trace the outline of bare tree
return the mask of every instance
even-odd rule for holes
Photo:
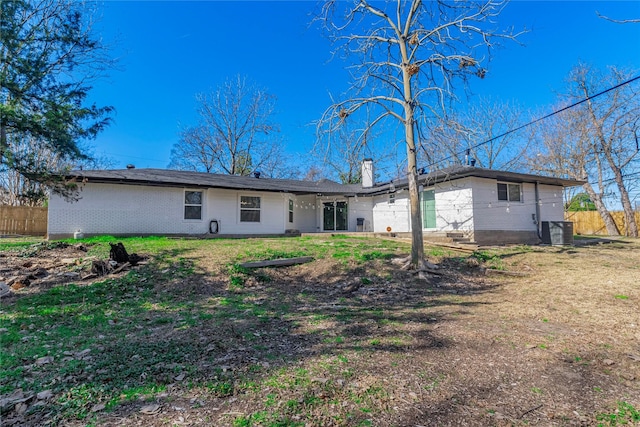
[[[520,126],[523,121],[522,109],[512,103],[495,101],[488,98],[482,98],[476,103],[470,104],[468,108],[461,112],[452,112],[431,125],[430,139],[422,142],[420,153],[426,164],[465,164],[472,160],[480,167],[491,169],[510,170],[518,170],[523,168],[523,154],[527,151],[529,138],[521,132],[508,132]]]
[[[379,171],[382,165],[392,157],[388,145],[380,143],[381,135],[381,129],[374,129],[369,126],[370,120],[370,112],[368,108],[363,108],[358,117],[352,116],[333,132],[325,132],[320,134],[314,146],[313,152],[317,157],[322,159],[325,166],[327,176],[346,184],[361,183],[361,165],[364,158],[373,158]]]
[[[628,192],[638,182],[636,177],[640,170],[640,95],[636,84],[631,84],[630,74],[612,67],[606,72],[583,65],[577,65],[568,77],[568,94],[565,98],[565,103],[580,102],[578,106],[564,111],[553,119],[542,122],[537,126],[534,138],[537,139],[538,155],[530,159],[533,169],[587,181],[582,187],[595,205],[605,223],[609,235],[621,234],[603,199],[610,191],[617,196],[624,211],[628,235],[638,236],[638,228],[635,220],[633,204]]]
[[[313,165],[308,168],[306,172],[302,178],[305,181],[319,181],[324,178],[324,173],[321,168],[315,165]]]
[[[605,203],[603,196],[606,192],[608,182],[601,163],[595,153],[586,129],[583,125],[583,116],[576,110],[566,110],[565,112],[539,123],[531,128],[532,148],[529,155],[525,156],[532,171],[549,175],[562,176],[573,179],[586,181],[582,186],[602,217],[609,235],[620,235],[619,231],[614,220]]]
[[[200,123],[196,126],[185,129],[171,151],[171,168],[240,175],[246,175],[258,170],[269,176],[277,175],[283,164],[282,145],[279,139],[279,127],[273,120],[275,105],[275,97],[250,82],[245,77],[237,76],[228,80],[216,90],[208,94],[197,94]]]
[[[23,138],[18,140],[14,137],[12,141],[12,150],[18,158],[28,158],[29,163],[37,170],[42,172],[36,180],[13,169],[0,170],[0,204],[19,206],[43,206],[47,200],[52,190],[49,178],[43,184],[41,177],[47,177],[44,171],[54,171],[49,173],[66,176],[72,169],[105,169],[113,165],[112,160],[102,156],[95,155],[90,147],[79,143],[79,147],[87,157],[73,162],[49,148],[47,144],[40,143],[34,138]],[[61,194],[71,200],[76,200],[78,196],[75,191],[78,187],[76,181],[66,183],[68,192]],[[56,180],[53,176],[50,180]]]
[[[603,15],[596,11],[596,14],[601,18],[618,24],[637,23],[635,24],[640,23],[640,19],[636,18],[626,19],[614,19],[607,16]]]
[[[640,131],[640,94],[634,85],[625,85],[596,99],[589,99],[584,105],[584,126],[588,132],[588,136],[591,140],[591,145],[598,158],[607,165],[613,176],[625,215],[625,221],[627,225],[627,232],[630,236],[638,237],[638,227],[635,220],[634,209],[629,196],[628,185],[625,175],[629,174],[640,158],[640,148],[638,140],[638,135]],[[581,65],[572,70],[571,81],[576,94],[587,99],[596,94],[603,84],[609,88],[629,80],[632,75],[611,67],[606,74],[587,66]]]
[[[213,172],[217,166],[215,154],[216,150],[221,149],[210,136],[206,127],[202,125],[184,129],[181,133],[179,142],[172,147],[171,152],[171,162],[168,167],[182,170],[203,171],[209,173]]]
[[[368,125],[373,127],[388,119],[394,120],[404,128],[407,159],[412,235],[411,265],[418,266],[425,264],[417,176],[417,150],[418,144],[416,121],[422,115],[438,115],[454,92],[453,85],[456,80],[466,81],[470,75],[485,76],[485,56],[499,38],[514,38],[513,33],[495,30],[493,21],[505,6],[504,1],[461,2],[402,0],[375,2],[360,0],[345,2],[332,0],[324,3],[320,21],[347,54],[354,54],[360,57],[352,69],[354,80],[350,98],[333,103],[324,113],[318,123],[319,132],[337,130],[356,111],[368,105],[377,112]]]

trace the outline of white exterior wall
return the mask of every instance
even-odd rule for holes
[[[473,178],[474,182],[473,196],[474,200],[475,228],[477,230],[533,231],[537,231],[537,226],[534,222],[534,216],[536,214],[535,183],[522,183],[521,202],[498,201],[497,190],[497,181],[492,179]],[[539,185],[539,192],[541,216],[540,221],[564,221],[563,206],[563,187],[547,185]]]
[[[540,212],[540,221],[564,221],[564,190],[562,187],[539,184]]]
[[[78,230],[86,234],[163,234],[168,233],[191,234],[205,233],[208,228],[208,222],[202,221],[184,220],[184,189],[110,184],[96,184],[88,183],[83,186],[79,201],[71,203],[58,196],[52,195],[49,202],[48,235],[71,235]],[[207,206],[207,195],[204,191],[203,217],[208,219]]]
[[[322,202],[340,200],[348,202],[348,231],[357,231],[357,218],[365,218],[364,231],[385,232],[389,226],[392,232],[410,232],[408,190],[396,192],[395,203],[390,203],[388,194],[371,197],[319,197],[315,195],[299,196],[283,193],[226,190],[221,189],[198,189],[87,183],[80,194],[82,198],[77,202],[70,203],[53,194],[49,202],[48,232],[50,236],[71,236],[80,229],[85,235],[108,234],[204,234],[208,232],[210,219],[219,220],[219,234],[279,234],[288,229],[296,229],[302,232],[322,232]],[[492,232],[497,230],[507,232],[515,231],[538,232],[531,215],[536,213],[534,184],[523,183],[521,202],[498,201],[496,180],[470,177],[435,186],[436,228],[427,231],[463,231],[468,232],[481,231]],[[563,189],[559,186],[539,185],[541,221],[563,221]],[[240,222],[240,195],[261,197],[261,221],[257,223]],[[203,191],[202,220],[184,220],[184,190]],[[288,223],[289,199],[294,200],[294,223]]]
[[[376,196],[372,198],[373,232],[387,232],[387,227],[391,228],[391,232],[410,232],[410,223],[408,190],[405,190],[400,192],[396,192],[394,203],[389,203],[389,194]]]
[[[206,193],[207,214],[203,213],[203,222],[208,226],[210,220],[217,219],[220,225],[219,234],[274,234],[283,233],[287,229],[292,228],[288,222],[288,205],[289,195],[281,193],[242,191],[219,189],[208,189]],[[240,222],[240,196],[253,196],[261,198],[261,207],[260,222]]]
[[[288,220],[288,206],[289,194],[215,189],[197,189],[111,184],[97,184],[87,183],[84,187],[79,201],[71,203],[53,194],[49,202],[48,231],[49,236],[71,236],[76,231],[80,230],[86,235],[109,234],[203,234],[208,232],[210,220],[215,219],[219,221],[219,234],[279,234],[292,227]],[[261,214],[259,223],[240,222],[240,195],[261,197]],[[203,191],[202,220],[184,220],[184,194],[185,190]],[[300,210],[294,208],[294,223]]]
[[[533,184],[522,184],[521,201],[517,202],[503,201],[498,201],[497,188],[497,181],[494,179],[488,179],[474,178],[475,183],[474,194],[474,211],[476,218],[476,230],[492,230],[515,231],[522,231],[526,230],[533,231],[537,230],[536,226],[533,221],[532,214],[536,213],[534,188]]]
[[[373,231],[373,222],[372,201],[372,197],[352,197],[347,199],[348,205],[348,225],[349,231],[358,231],[357,226],[357,218],[364,218],[363,231]]]
[[[436,221],[436,228],[427,230],[432,231],[473,231],[473,205],[471,184],[467,178],[450,183],[439,184],[434,187],[427,187],[423,190],[430,190],[435,189]],[[411,228],[409,194],[407,190],[396,193],[394,204],[389,202],[389,195],[374,196],[373,204],[374,232],[386,232],[389,226],[392,232],[410,232]]]
[[[294,204],[294,228],[302,232],[315,232],[319,231],[316,217],[317,203],[315,195],[307,195],[303,196],[293,196]]]
[[[438,184],[434,187],[424,188],[427,190],[435,189],[436,221],[436,229],[431,231],[473,231],[474,227],[474,214],[472,181],[468,178]]]
[[[436,228],[427,230],[440,232],[455,231],[472,232],[476,230],[537,231],[531,215],[535,213],[535,183],[522,183],[522,202],[497,201],[497,180],[471,177],[438,184],[434,187],[427,187],[423,190],[435,189],[436,219]],[[388,226],[395,232],[410,232],[410,209],[407,190],[396,194],[395,204],[388,203],[388,195],[377,196],[373,198],[373,219],[375,232],[385,232]],[[539,192],[541,216],[540,221],[563,221],[563,187],[540,184]]]

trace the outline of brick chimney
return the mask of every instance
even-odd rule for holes
[[[362,180],[362,188],[369,188],[373,187],[374,183],[374,171],[373,160],[369,158],[365,158],[362,162],[362,168],[361,172]]]

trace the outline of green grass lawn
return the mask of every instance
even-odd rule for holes
[[[0,240],[0,263],[11,258],[18,269],[50,263],[52,257],[82,256],[82,262],[68,265],[69,271],[86,273],[92,259],[107,259],[111,243],[123,242],[128,252],[147,256],[147,263],[121,274],[94,281],[45,286],[37,282],[0,301],[0,400],[19,394],[27,402],[0,407],[2,420],[23,426],[62,425],[76,426],[123,425],[167,426],[190,424],[241,427],[447,425],[548,425],[590,422],[594,425],[630,425],[638,420],[637,389],[626,384],[638,378],[637,364],[628,356],[636,329],[624,329],[637,318],[638,242],[628,241],[605,245],[566,248],[517,246],[460,252],[439,246],[425,247],[429,260],[441,265],[441,274],[422,279],[389,260],[408,255],[410,248],[404,241],[330,235],[309,237],[252,239],[99,238],[53,242],[13,239]],[[239,265],[245,261],[311,256],[314,262],[283,268],[244,269]],[[517,276],[485,277],[484,268],[525,272]],[[621,330],[612,346],[610,330]],[[140,414],[150,404],[152,415]]]
[[[126,402],[151,398],[182,378],[189,378],[181,387],[206,389],[211,395],[220,396],[259,391],[267,383],[278,382],[281,387],[293,387],[309,381],[309,372],[296,372],[294,367],[276,371],[258,381],[255,377],[265,369],[262,364],[249,364],[242,371],[226,372],[223,367],[208,364],[237,345],[260,348],[258,342],[261,334],[287,333],[291,326],[291,306],[281,299],[264,298],[258,291],[243,288],[247,280],[268,281],[264,274],[254,274],[236,265],[243,261],[305,256],[339,259],[344,268],[390,257],[408,250],[403,243],[355,238],[310,238],[231,240],[189,240],[148,237],[117,239],[107,236],[63,243],[86,245],[88,256],[106,259],[109,254],[109,242],[122,241],[128,252],[150,255],[150,263],[120,277],[87,284],[67,284],[17,298],[13,303],[3,305],[0,314],[2,371],[0,375],[0,395],[9,395],[19,389],[27,395],[51,390],[53,397],[46,405],[29,407],[33,417],[41,416],[56,423],[77,419],[91,420],[96,415],[91,411],[104,405],[106,412]],[[0,250],[18,253],[26,259],[40,251],[56,247],[60,242],[37,242],[29,241],[0,242]],[[178,284],[206,281],[213,278],[199,266],[213,260],[222,274],[215,276],[215,288],[204,297],[191,287]],[[235,421],[237,425],[257,425],[257,420],[271,417],[268,411]],[[314,402],[290,402],[288,411],[300,411]],[[205,333],[222,329],[232,337]],[[283,358],[275,352],[265,356],[274,360]]]

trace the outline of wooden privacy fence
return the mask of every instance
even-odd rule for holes
[[[42,236],[46,235],[47,231],[48,209],[44,207],[10,206],[6,206],[0,205],[0,235],[27,235]]]
[[[597,211],[580,211],[578,212],[565,212],[565,220],[573,222],[574,234],[591,235],[607,235],[606,227],[600,215]],[[611,214],[620,231],[621,235],[626,235],[627,231],[627,227],[625,219],[624,212],[620,211],[613,211]],[[635,219],[637,224],[640,224],[640,212],[635,212]]]

